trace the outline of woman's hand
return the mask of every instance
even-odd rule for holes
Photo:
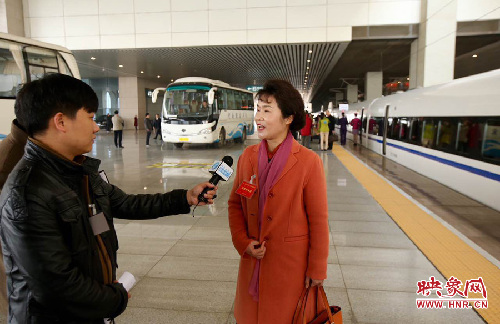
[[[252,241],[248,246],[245,251],[248,254],[253,257],[257,259],[262,259],[264,256],[266,251],[265,242],[266,244],[265,240],[261,245],[258,241]],[[260,248],[259,246],[260,244]]]
[[[305,287],[307,288],[317,286],[322,286],[324,281],[325,280],[320,280],[312,279],[306,276],[305,283]]]

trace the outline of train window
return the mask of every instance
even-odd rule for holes
[[[490,160],[490,159],[495,161],[495,163],[500,163],[500,118],[496,118],[494,119],[488,119],[484,125],[484,139],[482,149],[482,156],[486,159]]]
[[[388,138],[393,139],[399,139],[400,129],[401,126],[399,118],[388,118],[388,135],[387,133]]]
[[[450,151],[454,149],[456,141],[457,128],[455,118],[443,118],[438,121],[437,140],[437,148],[446,151]]]
[[[411,119],[409,135],[409,142],[414,144],[421,145],[421,141],[422,133],[421,135],[422,129],[422,124],[423,118],[419,117],[421,118],[413,118]]]
[[[423,133],[422,131],[421,145],[428,148],[433,148],[435,147],[435,143],[437,124],[434,120],[433,118],[424,118],[422,125]]]
[[[400,120],[400,124],[399,139],[406,142],[408,141],[409,125],[409,119],[407,118],[401,118]]]

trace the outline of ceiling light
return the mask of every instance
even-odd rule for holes
[[[124,66],[121,64],[118,66],[121,68]]]
[[[308,71],[306,71],[306,74],[308,74]]]
[[[171,79],[170,81],[173,82],[175,80]]]
[[[479,56],[477,54],[473,54],[472,57],[475,58]]]
[[[143,72],[145,71],[140,71],[141,74],[145,73]]]
[[[310,62],[312,60],[308,59],[307,62]]]
[[[157,74],[157,78],[160,78],[162,76],[158,75]]]
[[[407,78],[407,81],[411,80],[409,79],[411,78]]]
[[[91,60],[95,60],[96,58],[95,57],[91,57]]]
[[[309,50],[309,53],[312,53],[312,50]]]
[[[307,69],[309,69],[309,66],[307,66]]]

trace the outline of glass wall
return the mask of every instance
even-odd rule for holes
[[[96,115],[96,121],[99,125],[103,127],[105,126],[106,116],[108,113],[112,116],[115,110],[119,110],[119,95],[118,78],[90,78],[88,79],[82,79],[85,83],[89,84],[96,93],[99,101],[99,106]]]

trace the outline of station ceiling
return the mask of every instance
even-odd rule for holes
[[[79,65],[82,78],[98,78],[128,76],[135,76],[167,83],[182,77],[197,76],[220,80],[241,88],[251,85],[262,85],[268,78],[279,78],[289,80],[303,95],[305,101],[313,103],[313,111],[317,110],[333,98],[337,92],[344,92],[347,84],[357,84],[361,95],[364,91],[364,80],[366,72],[383,71],[384,83],[406,79],[409,75],[410,50],[413,39],[405,39],[373,40],[354,40],[349,43],[318,43],[188,47],[170,48],[87,50],[73,51]],[[479,36],[465,36],[457,37],[456,46],[455,73],[456,78],[500,68],[500,34]],[[472,58],[473,53],[478,54],[478,58]]]

